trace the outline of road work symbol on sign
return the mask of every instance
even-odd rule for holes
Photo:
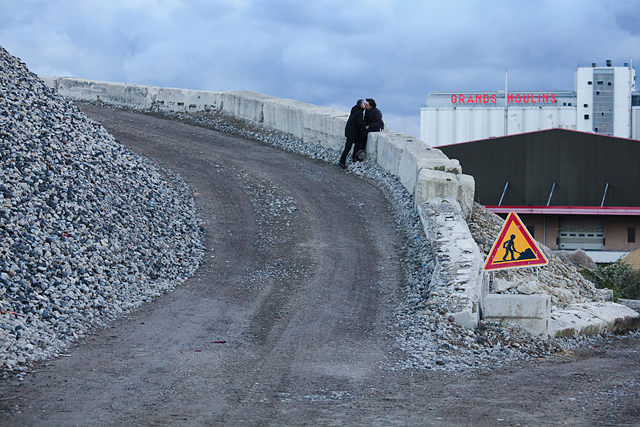
[[[518,216],[515,212],[510,212],[497,239],[494,244],[484,266],[484,270],[492,270],[541,266],[546,265],[548,262],[544,255]]]

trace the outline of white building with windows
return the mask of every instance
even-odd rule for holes
[[[566,91],[526,92],[517,91],[473,92],[434,92],[427,95],[426,106],[421,108],[420,129],[420,139],[432,146],[440,146],[555,128],[567,129],[625,138],[640,139],[640,92],[635,92],[635,71],[630,62],[620,67],[613,67],[610,60],[603,68],[594,63],[589,67],[579,67],[576,72],[574,90]]]

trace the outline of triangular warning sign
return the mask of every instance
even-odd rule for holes
[[[520,268],[546,265],[548,262],[544,255],[537,245],[520,219],[515,212],[510,212],[496,241],[493,246],[484,266],[484,270],[493,270],[513,268]]]

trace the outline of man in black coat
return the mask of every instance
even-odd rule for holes
[[[361,131],[366,129],[366,124],[364,120],[364,113],[367,102],[363,99],[359,99],[354,107],[353,106],[346,124],[345,131],[346,140],[345,147],[340,159],[339,164],[341,168],[346,169],[346,159],[353,145],[357,145],[359,134]],[[354,151],[354,162],[355,160],[355,149]]]

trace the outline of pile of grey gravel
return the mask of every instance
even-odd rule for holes
[[[0,366],[4,373],[24,370],[27,363],[53,356],[94,327],[102,326],[122,313],[173,288],[195,272],[202,258],[201,232],[192,193],[180,177],[123,147],[100,125],[81,113],[68,101],[49,88],[19,60],[0,47]]]

